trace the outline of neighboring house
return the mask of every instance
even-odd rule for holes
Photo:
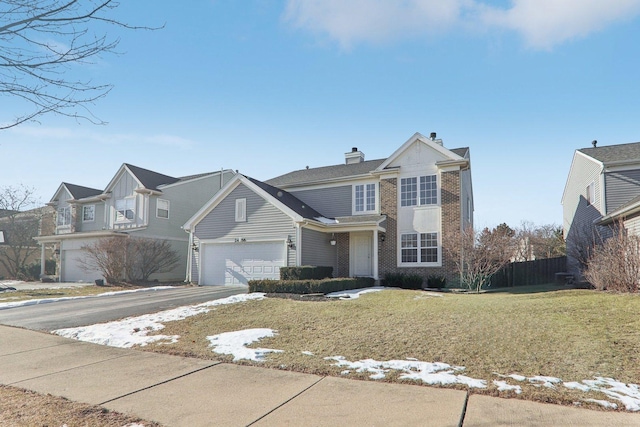
[[[568,271],[580,278],[580,253],[584,253],[585,245],[595,240],[603,239],[611,236],[611,228],[614,223],[621,222],[627,230],[640,234],[640,142],[599,147],[594,140],[593,147],[580,149],[575,151],[562,198],[563,212],[563,231],[567,246]]]
[[[181,227],[191,216],[232,178],[235,172],[226,170],[178,178],[165,175],[125,163],[119,169],[104,190],[95,189],[67,183],[62,183],[48,204],[55,208],[56,224],[54,232],[37,238],[42,247],[53,247],[59,256],[57,273],[61,282],[92,281],[101,277],[98,271],[88,271],[81,265],[86,253],[82,248],[106,237],[142,237],[169,241],[181,258],[180,264],[171,272],[151,276],[155,281],[184,280],[188,243],[188,239]]]
[[[365,161],[364,153],[355,148],[346,154],[344,164],[299,170],[263,182],[238,174],[207,204],[183,226],[191,240],[187,280],[202,285],[245,284],[252,279],[279,278],[279,267],[310,265],[333,267],[335,277],[367,276],[379,279],[392,272],[419,274],[426,278],[430,275],[443,275],[455,279],[453,263],[442,252],[442,234],[473,225],[473,196],[468,148],[446,149],[433,132],[429,138],[417,133],[385,159]]]

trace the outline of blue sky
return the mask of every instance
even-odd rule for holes
[[[437,132],[447,148],[468,146],[471,150],[477,226],[490,226],[505,222],[514,227],[524,220],[539,224],[562,223],[560,200],[574,150],[598,140],[600,146],[638,141],[640,30],[640,0],[518,0],[512,1],[444,0],[203,0],[186,2],[138,0],[121,4],[115,17],[134,24],[166,26],[159,31],[127,31],[109,27],[108,35],[120,38],[119,55],[104,56],[93,64],[73,67],[67,71],[115,86],[109,95],[92,106],[93,113],[109,124],[103,126],[52,116],[0,132],[0,185],[22,184],[36,188],[40,201],[47,202],[62,181],[103,189],[123,162],[175,176],[232,168],[262,181],[293,170],[342,163],[346,152],[357,146],[369,159],[386,158],[413,134]],[[14,99],[0,97],[0,122],[10,120],[21,105]]]

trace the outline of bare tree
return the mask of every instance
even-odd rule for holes
[[[493,229],[485,228],[479,233],[470,228],[460,231],[454,231],[443,236],[443,246],[449,257],[454,262],[463,284],[470,290],[478,292],[490,281],[492,275],[509,263],[515,252],[515,231],[505,224],[501,224]]]
[[[604,290],[611,290],[619,292],[638,292],[640,284],[640,237],[636,235],[628,235],[621,222],[613,226],[613,236],[594,248],[587,264],[584,274],[585,278],[597,289]]]
[[[516,231],[517,246],[515,260],[518,261],[529,261],[537,259],[558,257],[566,255],[566,249],[561,227],[554,224],[545,224],[538,226],[529,221],[523,221]]]
[[[35,190],[24,186],[9,186],[0,188],[0,263],[11,278],[19,278],[34,255],[40,249],[34,239],[38,234],[40,223],[44,210],[36,208],[37,202],[35,195]]]
[[[49,113],[87,120],[99,124],[105,123],[90,113],[89,106],[109,92],[112,86],[75,78],[68,72],[74,64],[86,64],[104,54],[115,52],[120,39],[107,37],[105,26],[114,26],[129,29],[151,28],[132,26],[108,17],[120,4],[112,0],[5,0],[0,3],[0,94],[24,100],[26,112],[14,112],[14,117],[0,122],[0,129],[7,129]]]
[[[602,244],[607,236],[604,236],[600,229],[587,222],[573,224],[567,235],[566,242],[566,252],[567,256],[571,261],[575,262],[580,273],[584,272],[595,249]]]
[[[132,238],[126,235],[101,239],[92,244],[82,247],[87,256],[79,261],[81,268],[85,271],[99,271],[110,285],[125,281],[132,282],[141,282],[148,281],[153,274],[171,271],[180,260],[178,253],[172,249],[169,241],[140,238]]]
[[[172,249],[170,243],[165,240],[155,240],[149,239],[138,238],[130,240],[128,247],[127,274],[128,279],[133,282],[140,281],[147,282],[152,274],[169,272],[179,263],[180,257],[177,252]]]

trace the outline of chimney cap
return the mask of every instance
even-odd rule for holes
[[[435,138],[436,140],[437,133],[435,132],[431,132],[430,135],[430,139],[434,140]]]
[[[597,142],[597,140],[593,140],[592,143],[593,147],[596,148]]]
[[[357,152],[358,151],[357,147],[352,147],[352,152]]]

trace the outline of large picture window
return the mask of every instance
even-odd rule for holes
[[[372,212],[376,210],[376,184],[360,184],[354,186],[354,200],[355,212]]]
[[[402,178],[400,191],[401,197],[401,206],[434,205],[438,203],[437,175],[428,175],[419,177]]]
[[[132,221],[135,216],[135,198],[116,199],[116,222],[125,222]]]
[[[428,263],[433,264],[439,262],[438,255],[438,233],[432,232],[434,233],[406,233],[401,235],[401,263]]]

